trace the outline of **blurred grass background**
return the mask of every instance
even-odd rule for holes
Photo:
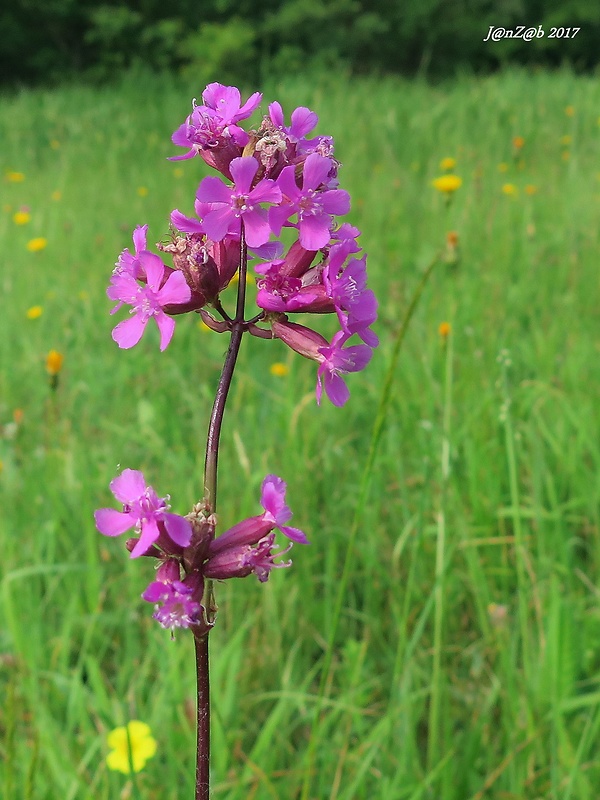
[[[460,77],[436,86],[394,79],[291,78],[264,84],[263,109],[276,98],[287,112],[306,104],[321,116],[317,132],[335,136],[341,183],[354,198],[349,220],[362,229],[372,285],[380,298],[380,347],[366,372],[348,378],[352,397],[345,409],[314,405],[315,368],[277,342],[244,341],[225,421],[219,480],[220,529],[258,511],[259,483],[268,471],[285,477],[295,525],[304,529],[313,544],[293,550],[294,566],[261,585],[253,579],[218,585],[219,618],[212,639],[214,796],[230,800],[298,797],[309,763],[307,748],[314,712],[319,713],[310,797],[461,800],[597,800],[600,642],[598,501],[600,493],[598,279],[600,188],[600,87],[592,77],[511,70],[487,78]],[[112,502],[107,486],[120,466],[141,469],[160,494],[171,493],[173,509],[184,514],[199,497],[206,425],[227,339],[201,331],[195,318],[180,318],[172,344],[163,355],[152,332],[132,351],[117,350],[105,290],[113,264],[137,224],[149,223],[149,243],[163,239],[172,207],[191,213],[196,186],[207,170],[196,161],[173,164],[170,136],[203,88],[175,78],[139,75],[111,89],[71,87],[20,92],[1,101],[2,156],[0,369],[1,721],[0,783],[4,798],[100,800],[131,796],[128,779],[107,771],[105,733],[133,718],[150,724],[159,752],[138,777],[140,797],[176,800],[193,795],[194,683],[191,637],[161,632],[139,595],[152,577],[149,565],[129,561],[121,543],[97,535],[92,510]],[[357,543],[325,703],[316,694],[336,595],[375,414],[398,328],[427,263],[442,252],[407,334]],[[462,184],[448,201],[432,185],[443,158],[454,158]],[[50,348],[65,354],[58,389],[52,392],[44,364]],[[287,375],[271,374],[272,363],[287,364]],[[27,244],[41,237],[47,243],[34,253]]]

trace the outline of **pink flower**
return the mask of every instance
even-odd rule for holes
[[[112,338],[123,349],[131,348],[139,342],[150,319],[154,318],[160,333],[160,350],[164,351],[171,340],[176,322],[162,310],[166,306],[187,303],[191,298],[191,291],[181,271],[171,271],[165,281],[167,268],[158,256],[147,251],[143,251],[138,254],[139,265],[146,275],[147,285],[140,285],[130,273],[124,272],[113,274],[107,294],[110,299],[120,301],[111,313],[119,309],[123,303],[132,305],[131,318],[120,322],[112,331]]]
[[[336,333],[330,343],[319,333],[305,326],[285,321],[272,321],[272,328],[275,335],[296,352],[319,363],[317,374],[316,396],[318,405],[320,404],[323,386],[328,397],[335,406],[342,407],[349,399],[349,391],[341,375],[362,370],[369,362],[372,356],[372,349],[366,345],[344,346],[349,337],[343,330]]]
[[[241,95],[236,87],[213,83],[207,86],[203,93],[204,105],[198,106],[194,104],[191,116],[173,133],[172,140],[175,145],[191,148],[182,156],[173,156],[170,160],[188,159],[203,151],[222,148],[231,149],[230,145],[240,149],[246,145],[250,136],[236,124],[251,115],[262,99],[261,93],[255,93],[241,106]]]
[[[264,510],[263,514],[246,519],[238,523],[211,542],[209,548],[209,553],[211,557],[225,550],[233,547],[237,548],[255,545],[275,528],[279,529],[285,536],[295,542],[302,544],[308,544],[308,540],[303,531],[284,525],[292,516],[292,512],[285,503],[286,483],[280,478],[274,475],[267,475],[263,481],[261,492],[261,504]]]
[[[246,240],[249,247],[259,247],[267,242],[271,233],[266,210],[258,207],[260,203],[281,203],[281,191],[273,180],[263,179],[252,189],[250,188],[259,166],[257,161],[251,157],[240,157],[232,160],[229,166],[234,182],[233,188],[227,186],[217,177],[206,177],[201,181],[197,194],[198,201],[211,204],[211,210],[206,213],[203,220],[204,229],[208,237],[216,242],[220,241],[230,232],[240,234],[240,220],[244,221]]]
[[[179,564],[176,560],[170,559],[161,564],[156,573],[156,580],[151,583],[142,594],[142,598],[148,602],[155,604],[155,612],[153,616],[165,629],[186,628],[198,623],[201,618],[202,610],[201,599],[203,582],[198,574],[189,575],[184,580],[180,580],[180,569]]]
[[[245,577],[252,573],[256,575],[259,581],[266,582],[272,568],[283,568],[291,566],[291,560],[275,563],[274,559],[288,552],[293,544],[282,550],[274,543],[275,535],[271,532],[259,540],[255,546],[243,545],[229,547],[221,551],[207,561],[203,571],[205,576],[214,579],[226,579],[234,577]]]
[[[295,175],[295,166],[291,165],[283,169],[276,181],[284,197],[284,203],[269,210],[269,222],[275,235],[279,236],[283,225],[295,214],[297,214],[300,244],[307,250],[318,250],[326,246],[331,239],[332,215],[347,214],[350,208],[350,198],[347,191],[326,188],[333,161],[314,152],[304,161],[302,190],[297,186]]]
[[[318,117],[316,113],[305,107],[299,107],[294,110],[291,115],[291,126],[288,127],[284,126],[284,114],[281,106],[278,102],[274,102],[269,105],[269,116],[274,126],[285,133],[290,142],[296,143],[314,129],[318,122]]]
[[[117,536],[134,527],[140,538],[131,553],[131,558],[143,555],[161,536],[161,526],[172,541],[181,547],[186,547],[190,542],[192,532],[190,522],[185,518],[168,511],[167,497],[159,498],[153,488],[146,484],[142,471],[126,469],[110,483],[110,488],[115,498],[123,504],[123,510],[119,511],[109,508],[98,509],[94,514],[96,526],[100,533],[109,536]]]
[[[350,393],[341,375],[347,373],[359,371],[365,368],[372,356],[372,349],[366,345],[355,345],[343,348],[348,336],[343,330],[334,335],[331,344],[319,348],[319,353],[322,357],[317,373],[317,386],[316,391],[317,403],[320,404],[322,393],[322,381],[329,400],[337,407],[343,406],[349,398]]]
[[[379,340],[375,333],[368,328],[377,320],[377,301],[372,290],[367,289],[366,254],[360,259],[352,258],[345,267],[341,267],[347,252],[347,245],[343,242],[331,248],[329,262],[323,271],[323,279],[327,294],[334,302],[341,326],[348,338],[355,333],[370,347],[377,347]]]

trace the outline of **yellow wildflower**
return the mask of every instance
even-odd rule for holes
[[[51,199],[54,201],[59,201],[62,197],[62,192],[58,190],[54,190],[51,195]]]
[[[515,136],[512,141],[514,149],[517,150],[521,150],[525,143],[525,141],[524,137],[520,136]]]
[[[432,186],[439,192],[449,195],[455,192],[462,184],[462,179],[454,174],[449,174],[439,177],[432,181]]]
[[[7,171],[5,174],[5,179],[9,182],[17,183],[22,182],[26,179],[24,173],[15,171]]]
[[[31,240],[27,243],[27,249],[31,252],[38,252],[44,249],[47,245],[47,239],[43,237],[38,237]]]
[[[43,307],[40,305],[34,305],[27,310],[26,315],[28,319],[33,320],[39,318],[43,313]]]
[[[451,327],[450,323],[444,321],[439,325],[438,330],[440,336],[444,339],[448,337],[451,332]]]
[[[281,362],[276,362],[270,365],[270,373],[277,377],[284,377],[288,375],[289,371],[289,367],[285,364]]]
[[[573,117],[575,113],[575,108],[571,105],[567,105],[565,108],[565,115],[569,117]]]
[[[25,211],[19,211],[14,213],[13,217],[13,221],[18,225],[23,225],[29,222],[31,217],[29,213]]]
[[[53,349],[49,351],[49,352],[46,358],[46,369],[50,376],[54,376],[59,374],[62,368],[64,357],[61,353]]]
[[[537,185],[527,184],[525,187],[525,193],[530,196],[532,196],[537,193],[538,189]]]
[[[518,187],[511,183],[505,183],[502,187],[502,192],[508,196],[516,196],[518,193]]]
[[[453,170],[456,166],[456,159],[449,157],[445,157],[440,162],[440,169],[445,172],[449,172]]]
[[[146,724],[136,720],[128,722],[127,727],[116,727],[107,737],[107,742],[111,750],[105,759],[109,769],[121,772],[126,775],[132,772],[139,772],[144,768],[146,761],[155,755],[157,748],[156,740],[152,737],[150,727]]]
[[[138,196],[142,197],[146,197],[147,196],[149,191],[147,187],[143,186],[141,186],[137,188],[137,192]]]

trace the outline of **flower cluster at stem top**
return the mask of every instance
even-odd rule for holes
[[[240,239],[243,235],[257,275],[259,313],[246,323],[248,332],[263,338],[280,338],[289,348],[318,363],[316,396],[320,403],[323,389],[333,405],[343,406],[350,394],[341,375],[364,369],[379,341],[371,328],[377,317],[377,302],[372,290],[367,288],[366,257],[357,241],[360,231],[348,223],[339,224],[336,218],[349,213],[350,194],[337,186],[339,162],[335,159],[333,139],[329,136],[311,136],[319,117],[305,107],[295,108],[287,125],[280,103],[272,103],[257,129],[245,130],[239,124],[257,109],[263,96],[256,92],[242,105],[239,89],[212,82],[203,92],[201,106],[194,101],[191,114],[172,136],[173,143],[186,149],[186,153],[172,157],[173,161],[199,156],[225,178],[206,176],[197,187],[193,217],[176,210],[171,213],[172,234],[168,243],[158,243],[157,248],[172,259],[172,267],[147,249],[147,225],[136,227],[133,236],[134,251],[123,250],[117,262],[106,294],[117,303],[113,312],[125,304],[131,306],[130,317],[115,326],[112,337],[122,349],[137,345],[151,317],[159,328],[161,351],[169,345],[175,326],[173,316],[187,312],[201,312],[205,323],[217,331],[231,330],[233,323],[218,298],[242,265]],[[336,314],[340,327],[330,341],[312,328],[290,321],[290,314]],[[286,249],[279,239],[284,228],[292,230],[292,244]],[[347,344],[355,334],[361,343]]]
[[[255,574],[261,583],[267,581],[272,568],[291,566],[291,561],[274,561],[290,550],[293,543],[309,544],[303,531],[286,525],[293,515],[285,501],[286,483],[276,475],[267,475],[263,481],[260,500],[264,513],[243,520],[215,538],[216,519],[214,515],[206,515],[200,506],[185,517],[169,512],[168,497],[159,497],[139,470],[125,469],[109,484],[113,495],[122,505],[122,510],[103,508],[94,512],[96,527],[102,534],[113,537],[133,529],[137,535],[127,540],[126,545],[132,558],[144,556],[157,558],[159,562],[154,579],[142,594],[143,599],[155,605],[154,618],[165,628],[191,627],[203,633],[210,625],[202,600],[206,578],[225,579]],[[284,550],[275,545],[276,528],[291,542]]]

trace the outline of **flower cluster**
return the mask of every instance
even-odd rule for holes
[[[273,567],[290,567],[291,561],[274,561],[290,550],[293,543],[309,544],[303,531],[286,525],[293,515],[285,501],[286,483],[276,475],[267,475],[263,481],[260,500],[264,513],[243,520],[215,538],[216,519],[198,506],[186,517],[169,512],[168,496],[160,498],[138,470],[126,469],[109,484],[113,495],[122,505],[122,510],[103,508],[95,512],[96,527],[102,534],[113,537],[134,529],[136,536],[127,540],[126,545],[132,558],[144,556],[157,558],[159,563],[154,579],[142,594],[143,599],[155,605],[154,618],[165,628],[191,627],[201,631],[208,626],[206,610],[202,605],[205,578],[225,579],[255,574],[260,582],[266,582]],[[291,541],[284,550],[275,545],[275,529]]]
[[[350,195],[338,186],[339,162],[334,158],[334,143],[330,136],[311,136],[319,117],[305,107],[295,108],[287,125],[280,103],[272,103],[257,129],[244,130],[239,123],[252,115],[262,101],[262,94],[254,93],[243,105],[239,89],[212,82],[203,92],[201,106],[194,102],[191,114],[172,136],[173,142],[187,151],[171,158],[178,161],[198,156],[224,177],[206,176],[197,187],[193,217],[176,210],[171,213],[171,240],[156,247],[172,258],[172,267],[146,248],[147,225],[136,228],[133,237],[134,253],[127,249],[119,256],[107,293],[116,303],[115,312],[124,304],[131,306],[131,317],[115,326],[112,337],[122,349],[138,343],[151,316],[159,327],[161,351],[170,343],[174,328],[173,316],[190,311],[201,312],[205,322],[216,331],[231,330],[233,322],[222,307],[219,297],[239,269],[246,270],[246,254],[256,262],[259,313],[245,323],[247,332],[266,338],[278,338],[296,352],[317,362],[317,402],[323,390],[334,405],[342,406],[350,395],[341,375],[364,369],[379,341],[371,328],[377,317],[377,302],[372,291],[367,288],[366,257],[357,241],[360,231],[347,223],[341,224],[336,220],[350,210]],[[311,328],[288,320],[293,313],[336,314],[340,328],[330,341]],[[361,340],[359,344],[347,344],[354,334]],[[205,310],[207,305],[221,320]]]

